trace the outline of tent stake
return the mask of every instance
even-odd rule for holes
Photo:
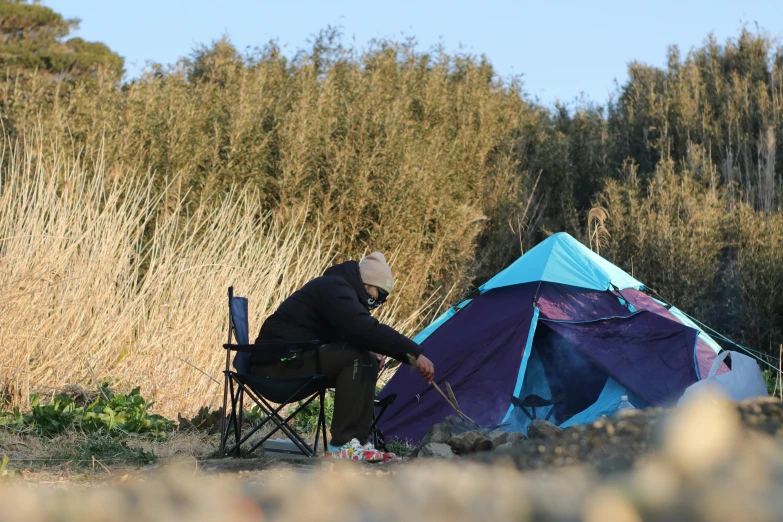
[[[474,424],[480,428],[481,426],[476,422],[463,413],[447,396],[440,388],[434,380],[432,383],[432,385],[455,410],[460,416]]]

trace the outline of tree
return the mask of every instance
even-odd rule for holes
[[[98,70],[103,68],[109,71],[119,80],[123,71],[124,59],[109,49],[105,44],[98,42],[89,42],[77,37],[66,39],[73,30],[77,29],[80,21],[76,19],[67,19],[47,7],[40,5],[38,0],[0,0],[0,69],[13,79],[19,76],[25,77],[35,73],[54,79],[69,82],[93,77]]]

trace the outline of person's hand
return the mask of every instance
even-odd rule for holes
[[[435,372],[434,364],[426,357],[422,354],[416,359],[416,363],[419,370],[421,376],[430,384],[432,384],[434,378]]]
[[[385,365],[384,363],[385,359],[383,355],[374,352],[370,352],[376,359],[379,365],[379,371],[383,369]]]

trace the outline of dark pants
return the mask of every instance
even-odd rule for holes
[[[329,388],[335,388],[334,409],[331,430],[331,446],[341,446],[356,437],[363,444],[367,442],[373,417],[375,390],[379,369],[378,362],[370,352],[356,348],[346,343],[333,343],[323,345],[319,348],[320,372],[326,376]],[[301,367],[295,368],[289,363],[283,362],[267,366],[253,366],[253,374],[275,378],[292,378],[305,377],[318,373],[315,350],[303,353]]]

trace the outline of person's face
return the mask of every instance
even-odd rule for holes
[[[368,296],[368,300],[367,304],[370,311],[377,309],[379,307],[385,303],[388,297],[388,294],[378,288],[377,287],[365,284],[365,288],[367,292]]]

